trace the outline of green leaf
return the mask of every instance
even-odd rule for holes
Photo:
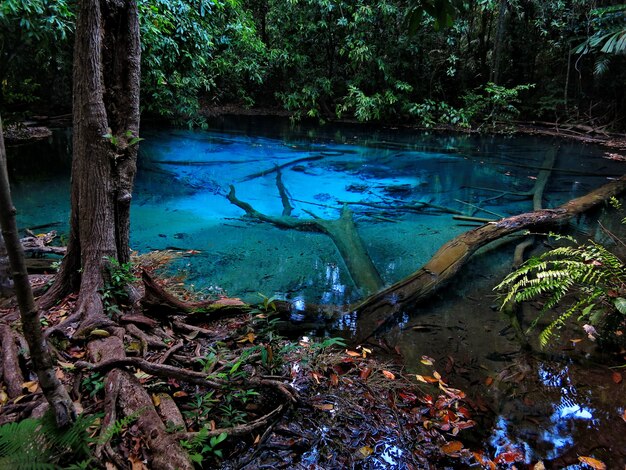
[[[626,299],[622,298],[623,297],[619,297],[614,300],[614,305],[617,310],[622,314],[626,315]]]

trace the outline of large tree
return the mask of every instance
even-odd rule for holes
[[[52,287],[42,299],[41,306],[47,307],[71,291],[79,291],[76,310],[64,325],[79,323],[81,330],[108,323],[108,318],[104,314],[99,289],[103,286],[107,260],[113,258],[122,263],[129,261],[129,216],[132,188],[136,170],[137,147],[139,124],[140,41],[137,2],[133,0],[80,0],[75,42],[73,84],[73,149],[70,232],[67,255]]]

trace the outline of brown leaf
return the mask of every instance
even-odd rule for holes
[[[446,455],[449,455],[455,453],[459,451],[463,448],[463,444],[459,441],[452,441],[442,446],[441,449]]]
[[[524,461],[525,457],[521,451],[515,449],[501,453],[494,459],[495,463],[501,464],[506,463],[512,463],[517,462]]]
[[[490,376],[485,379],[485,385],[487,386],[491,386],[493,383],[494,379]]]
[[[130,455],[128,458],[131,464],[131,470],[148,470],[141,459],[140,458],[133,455]]]
[[[311,372],[311,374],[314,379],[317,383],[318,384],[320,383],[320,379],[323,378],[323,375],[316,372]]]
[[[185,397],[188,396],[187,392],[181,390],[176,392],[173,395],[173,397],[177,398],[181,397]]]
[[[607,468],[605,464],[601,461],[590,457],[583,456],[579,456],[578,458],[580,462],[585,464],[596,470],[604,470]]]
[[[373,454],[374,450],[372,447],[366,446],[364,446],[357,450],[355,454],[356,459],[361,460],[362,460],[368,457],[372,454]]]
[[[328,411],[335,409],[333,404],[314,404],[313,406],[318,409]]]
[[[249,332],[244,336],[236,341],[238,343],[243,343],[248,342],[252,344],[256,338],[256,336],[253,332]]]
[[[428,376],[416,375],[416,379],[421,382],[428,383],[435,383],[439,382],[439,380],[433,377]]]
[[[366,368],[361,369],[360,373],[359,377],[360,375],[361,380],[365,380],[364,381],[368,379],[372,372],[372,369],[368,367],[364,367]]]
[[[331,373],[330,376],[330,381],[332,386],[337,386],[339,381],[338,378],[337,374],[333,373]]]
[[[385,370],[383,370],[382,373],[387,379],[391,380],[395,380],[395,376],[392,372]]]
[[[346,354],[352,357],[361,357],[361,354],[355,351],[347,350],[346,349]]]
[[[612,379],[615,384],[619,384],[621,383],[623,379],[621,373],[616,371],[612,373]]]
[[[39,385],[37,381],[27,381],[29,382],[24,382],[22,385],[22,389],[26,389],[29,393],[33,393],[37,391]]]

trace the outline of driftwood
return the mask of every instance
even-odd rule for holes
[[[427,263],[414,273],[389,287],[367,298],[353,308],[359,318],[357,336],[357,341],[363,341],[372,335],[379,327],[396,313],[409,306],[429,296],[448,280],[454,276],[476,250],[490,242],[524,229],[541,229],[561,224],[601,204],[611,197],[616,196],[626,191],[626,176],[622,176],[591,192],[584,196],[572,200],[554,209],[544,209],[510,217],[490,223],[464,233],[443,245]]]
[[[66,249],[65,247],[48,246],[57,235],[56,231],[52,231],[38,236],[30,231],[27,231],[28,236],[20,239],[20,242],[26,254],[37,256],[48,254],[65,255]]]
[[[157,283],[148,272],[142,271],[142,279],[145,289],[145,293],[141,301],[142,305],[146,311],[156,313],[160,315],[202,312],[205,314],[219,314],[240,313],[251,310],[249,306],[238,299],[233,299],[229,298],[199,302],[188,302],[180,300]]]
[[[273,170],[277,172],[277,183],[283,203],[283,216],[272,216],[264,214],[256,210],[248,203],[237,198],[235,188],[232,184],[227,197],[230,202],[245,211],[248,216],[254,219],[271,224],[279,228],[322,233],[326,234],[331,238],[345,263],[355,285],[362,289],[367,293],[375,292],[382,288],[383,282],[368,254],[355,226],[351,211],[344,205],[339,219],[333,220],[322,219],[313,215],[311,219],[300,219],[286,214],[290,214],[292,210],[287,208],[282,193],[284,189],[280,175],[280,167]]]
[[[301,158],[279,165],[275,165],[274,167],[251,174],[241,179],[240,182],[244,182],[260,177],[268,175],[281,170],[281,169],[296,165],[300,163],[311,161],[315,161],[323,159],[325,155],[315,155],[312,156]]]

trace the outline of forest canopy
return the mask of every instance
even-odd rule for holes
[[[576,121],[598,127],[624,129],[625,106],[626,5],[606,1],[470,0],[358,0],[139,0],[142,41],[142,112],[191,125],[202,124],[202,112],[225,105],[289,111],[295,118],[310,117],[321,121],[342,118],[364,121],[404,121],[426,126],[480,127],[516,119],[535,119],[552,122]],[[0,7],[0,112],[21,116],[67,112],[71,106],[71,58],[76,6],[73,0],[4,0]]]

